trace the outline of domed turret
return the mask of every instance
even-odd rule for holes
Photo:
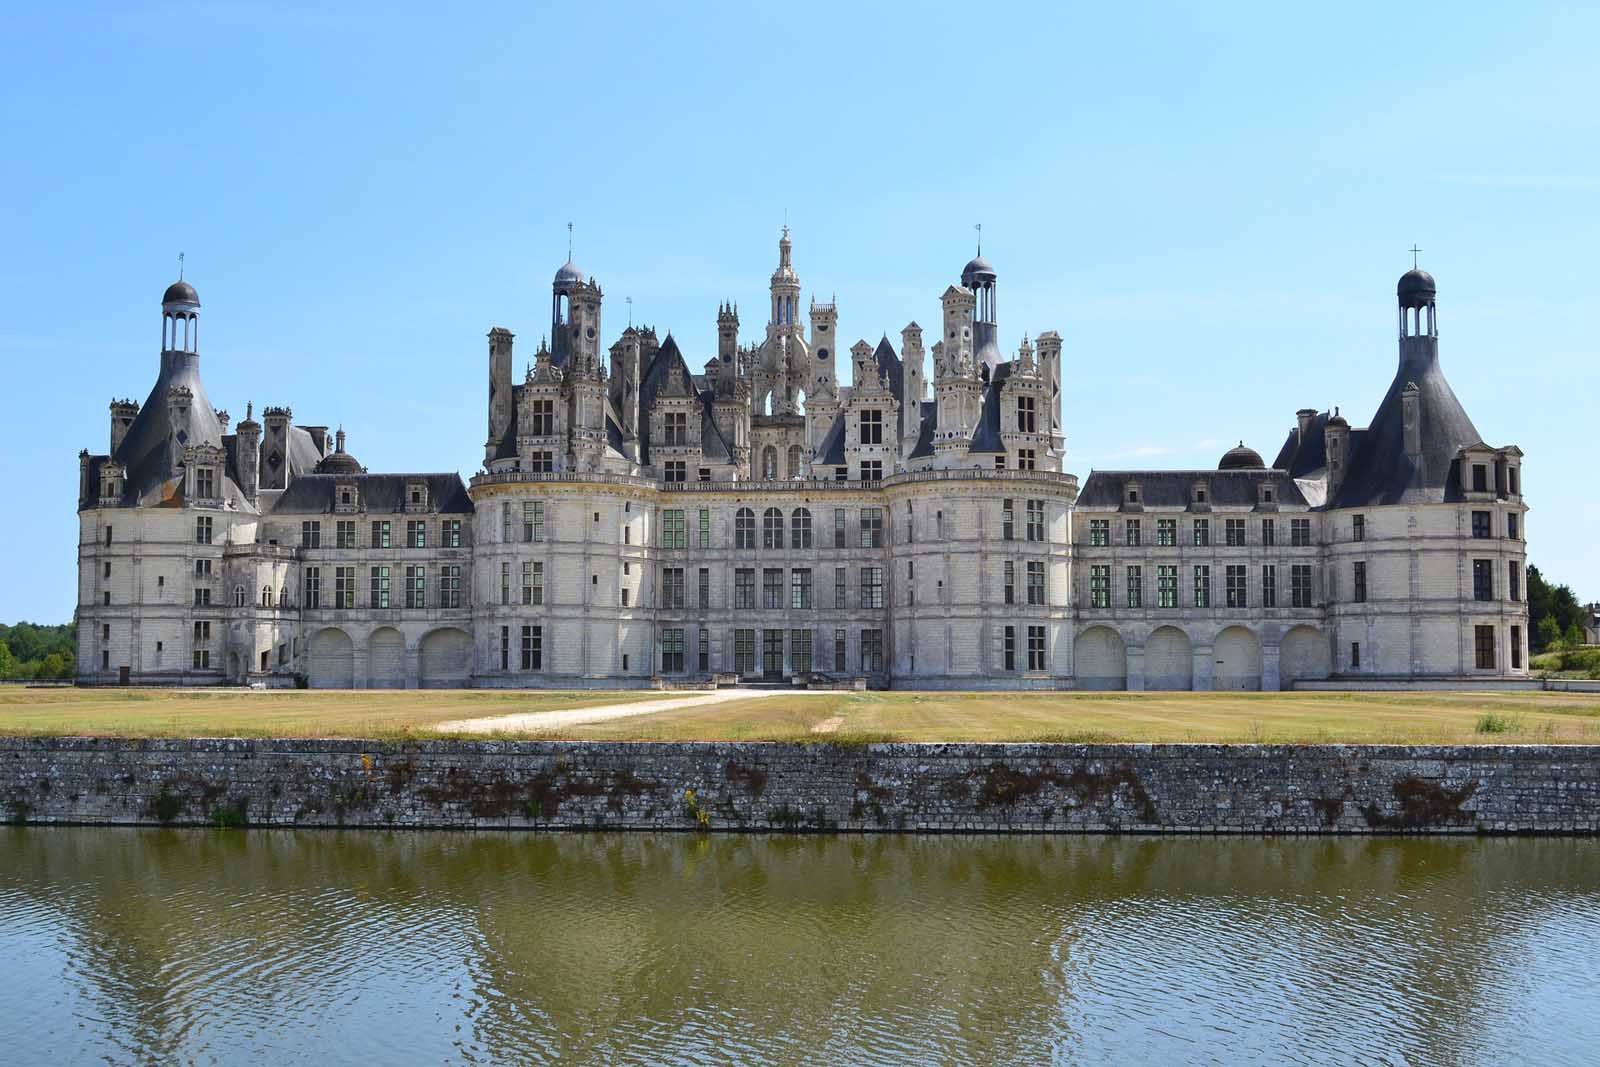
[[[1434,302],[1437,294],[1436,284],[1430,273],[1414,267],[1401,275],[1397,285],[1397,296],[1400,306],[1408,308],[1422,307]]]
[[[560,287],[570,286],[581,284],[586,277],[583,271],[570,258],[557,271],[553,280],[553,285]]]
[[[200,303],[197,292],[192,285],[181,279],[168,286],[164,294],[162,300],[163,305],[183,304],[198,308]]]
[[[961,276],[963,288],[974,289],[979,285],[986,283],[993,283],[997,277],[995,270],[989,262],[980,253],[971,260],[964,267]]]
[[[1238,446],[1229,450],[1222,456],[1218,466],[1219,470],[1265,469],[1265,464],[1260,454],[1244,445],[1241,440]]]
[[[364,469],[358,461],[345,450],[345,432],[340,428],[336,434],[336,450],[319,461],[315,469],[316,474],[324,474],[356,475],[363,473]]]

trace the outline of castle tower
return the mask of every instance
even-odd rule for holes
[[[724,303],[719,305],[719,311],[717,321],[718,343],[718,360],[725,364],[731,364],[737,352],[738,342],[739,319],[736,305]]]
[[[247,416],[237,426],[236,463],[240,481],[240,489],[252,504],[257,502],[259,486],[259,469],[261,454],[261,424],[253,418],[253,401],[247,404]]]
[[[639,389],[642,373],[640,336],[638,331],[630,325],[610,350],[611,364],[610,397],[621,421],[624,453],[630,461],[638,462],[639,415]]]
[[[263,417],[264,429],[259,489],[274,491],[286,489],[288,485],[289,463],[289,439],[292,422],[292,408],[284,407],[264,407]]]
[[[1414,268],[1401,276],[1397,285],[1397,298],[1399,321],[1399,357],[1401,369],[1409,367],[1419,372],[1432,366],[1438,360],[1438,338],[1436,301],[1437,293],[1435,281],[1428,272]]]
[[[1062,340],[1059,333],[1052,330],[1041,334],[1037,339],[1039,370],[1043,383],[1045,402],[1044,425],[1040,428],[1048,434],[1046,447],[1054,460],[1060,460],[1064,451],[1061,408],[1061,364]],[[1059,461],[1049,469],[1059,470]]]
[[[902,350],[900,355],[903,369],[900,436],[902,460],[908,459],[916,444],[920,431],[925,386],[924,381],[924,353],[921,328],[914,320],[902,330]]]
[[[996,306],[996,288],[997,276],[995,270],[981,254],[981,244],[978,253],[963,269],[960,284],[974,296],[973,333],[973,350],[978,373],[984,383],[988,381],[994,370],[1002,360],[998,342]]]
[[[788,227],[784,225],[779,245],[779,264],[772,276],[770,285],[771,299],[771,315],[768,326],[768,338],[784,333],[798,335],[798,309],[800,290],[800,281],[792,263],[792,244],[790,240]]]
[[[138,403],[130,399],[112,400],[110,407],[110,446],[109,453],[114,455],[124,439],[137,416],[139,411]]]
[[[982,388],[974,364],[973,342],[974,338],[973,318],[976,302],[974,294],[965,288],[950,286],[943,295],[943,333],[936,365],[934,386],[938,427],[934,444],[939,466],[956,466],[966,457],[968,444],[977,420]]]
[[[832,302],[820,303],[813,299],[809,311],[811,327],[811,349],[814,367],[805,385],[808,405],[816,399],[828,398],[836,399],[838,390],[835,356],[838,314],[836,304]]]
[[[488,433],[486,447],[486,463],[493,459],[503,442],[506,434],[514,432],[512,425],[513,377],[513,346],[514,336],[509,330],[494,326],[488,333],[489,353],[489,382]]]

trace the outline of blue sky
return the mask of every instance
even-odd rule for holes
[[[158,302],[182,250],[203,302],[202,369],[212,401],[241,417],[246,403],[292,405],[300,422],[345,425],[353,453],[373,470],[476,470],[483,452],[487,328],[508,326],[526,360],[548,324],[548,284],[576,223],[576,260],[605,286],[607,342],[634,316],[675,334],[696,367],[713,353],[717,301],[738,300],[747,337],[760,334],[778,232],[787,211],[806,294],[838,295],[842,337],[871,339],[938,318],[938,296],[971,254],[976,221],[1000,276],[998,305],[1005,348],[1049,328],[1063,333],[1068,468],[1207,467],[1241,438],[1271,459],[1301,406],[1337,406],[1362,425],[1395,372],[1393,288],[1415,242],[1438,281],[1443,367],[1485,439],[1525,449],[1531,561],[1587,598],[1600,598],[1597,347],[1596,244],[1600,242],[1600,8],[1572,5],[929,5],[465,5],[460,8],[275,3],[26,5],[7,12],[1,68],[0,360],[11,373],[0,406],[8,552],[0,555],[0,619],[67,620],[74,604],[77,450],[105,451],[110,398],[146,395],[158,367]]]

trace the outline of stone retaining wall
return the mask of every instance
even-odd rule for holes
[[[1600,832],[1600,746],[1495,746],[1465,747],[1208,745],[619,743],[480,741],[395,743],[289,740],[128,740],[75,738],[0,738],[0,820],[41,823],[566,829],[1061,832]]]

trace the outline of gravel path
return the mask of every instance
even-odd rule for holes
[[[700,692],[632,703],[594,706],[575,709],[512,714],[480,718],[448,721],[438,724],[437,729],[444,732],[487,733],[518,731],[533,731],[594,723],[698,706],[707,706],[735,700],[757,699],[778,696],[820,696],[829,694],[804,690],[748,689],[734,688]]]

